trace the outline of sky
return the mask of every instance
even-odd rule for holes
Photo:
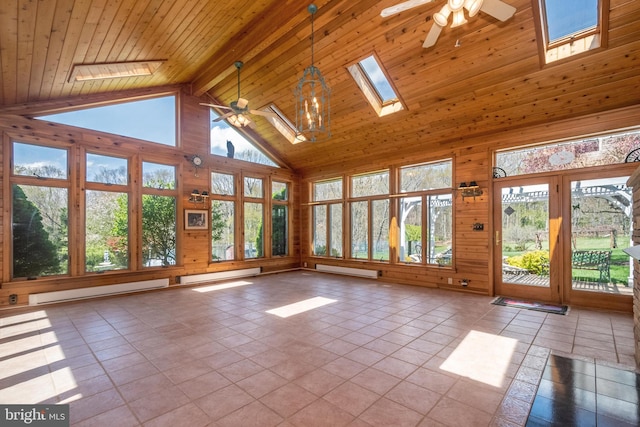
[[[37,119],[102,131],[172,146],[176,146],[176,128],[175,124],[176,110],[175,96],[164,96],[149,99],[139,100],[104,106],[94,107],[63,113],[41,116]],[[247,151],[259,151],[242,135],[225,121],[213,122],[218,116],[211,110],[210,117],[211,121],[210,134],[210,153],[226,157],[228,140],[232,142],[236,153]],[[32,160],[37,158],[50,164],[53,159],[50,155],[41,156],[41,159],[29,152],[24,152],[23,158]],[[116,160],[112,164],[102,166],[115,168]],[[264,156],[266,164],[275,165]],[[90,167],[96,159],[89,159]],[[101,163],[108,162],[109,158],[105,157]],[[57,162],[61,166],[67,162]]]
[[[545,4],[550,41],[558,39],[590,27],[597,25],[598,15],[598,0],[545,0]]]

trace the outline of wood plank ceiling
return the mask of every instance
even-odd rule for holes
[[[514,17],[503,23],[482,12],[462,27],[444,30],[434,48],[422,49],[422,44],[431,24],[431,15],[441,7],[444,0],[438,0],[389,18],[380,18],[381,9],[397,4],[400,0],[315,0],[319,12],[315,16],[315,65],[321,70],[332,89],[332,139],[325,143],[292,145],[263,118],[255,118],[257,136],[270,145],[281,161],[303,174],[318,170],[330,171],[411,153],[464,145],[465,138],[584,115],[639,103],[640,1],[610,0],[610,16],[607,48],[550,66],[540,65],[532,0],[504,0],[518,9]],[[0,6],[0,112],[78,96],[188,83],[194,95],[227,104],[237,98],[234,61],[242,59],[242,94],[254,109],[274,102],[291,120],[295,120],[293,88],[310,62],[310,16],[306,9],[311,0],[3,0]],[[345,68],[371,54],[376,53],[408,109],[380,118],[369,105]],[[98,63],[166,59],[155,76],[79,82],[68,82],[73,64]]]

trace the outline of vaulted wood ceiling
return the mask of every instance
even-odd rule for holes
[[[640,1],[631,0],[611,0],[607,48],[549,66],[540,65],[532,0],[504,0],[518,9],[514,17],[503,23],[482,12],[458,29],[445,28],[434,48],[422,49],[422,43],[431,25],[431,16],[445,1],[438,0],[389,18],[380,18],[380,11],[402,0],[315,0],[315,63],[332,89],[332,140],[317,144],[291,144],[263,118],[255,118],[256,132],[288,166],[301,172],[355,165],[402,154],[464,144],[465,138],[559,120],[631,105],[640,102]],[[295,120],[293,88],[310,62],[310,16],[306,8],[311,0],[3,0],[0,6],[0,113],[21,105],[115,91],[189,83],[192,94],[227,104],[237,97],[234,61],[242,60],[242,94],[254,109],[274,103],[291,119]],[[375,52],[407,107],[405,111],[379,118],[355,84],[345,67]],[[73,64],[166,59],[155,76],[83,82],[68,82]]]

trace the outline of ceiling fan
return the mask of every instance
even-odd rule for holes
[[[205,103],[199,103],[202,105],[230,111],[213,120],[215,122],[227,119],[229,123],[237,127],[242,127],[247,126],[254,128],[255,126],[247,115],[249,114],[266,116],[270,117],[274,117],[275,113],[265,111],[248,109],[248,100],[240,97],[240,70],[244,64],[240,61],[236,61],[233,65],[237,68],[238,90],[238,97],[236,101],[232,101],[229,106],[220,105]]]
[[[423,44],[424,49],[433,46],[436,42],[442,29],[447,25],[449,16],[453,14],[452,28],[460,26],[467,22],[463,9],[467,9],[468,17],[474,17],[480,10],[501,21],[506,21],[514,15],[516,8],[499,0],[447,0],[447,3],[443,6],[439,12],[434,13],[433,18],[433,24]],[[435,0],[408,0],[396,5],[383,9],[381,15],[383,18],[388,17],[430,2]]]

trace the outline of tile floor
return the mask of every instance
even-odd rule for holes
[[[640,386],[640,375],[634,372],[581,360],[551,354],[544,371],[527,423],[527,427],[546,426],[582,426],[619,427],[640,425],[640,411],[638,410]]]
[[[545,391],[550,354],[575,358],[596,366],[598,370],[620,367],[629,370],[634,366],[632,320],[629,314],[573,309],[565,316],[494,306],[488,297],[305,271],[260,276],[227,283],[0,312],[0,403],[69,403],[73,426],[369,426],[525,426],[531,408],[542,382]]]

